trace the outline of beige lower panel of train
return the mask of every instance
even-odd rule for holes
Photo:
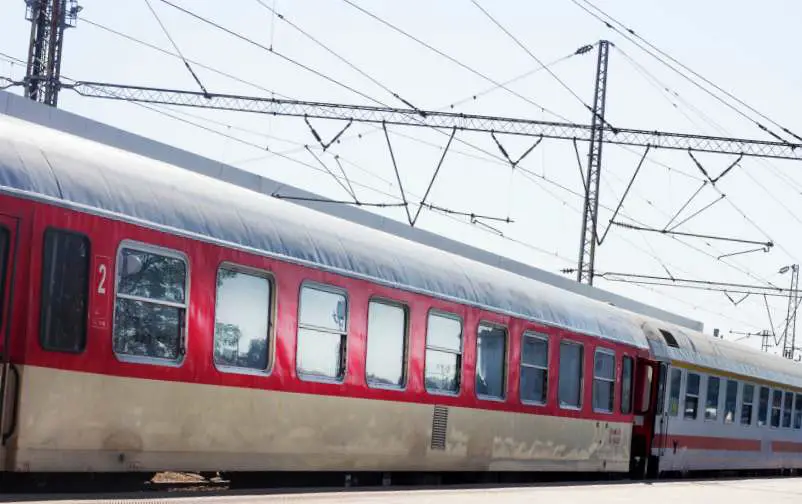
[[[8,469],[15,471],[42,471],[287,470],[390,471],[423,470],[503,471],[518,470],[564,471],[627,471],[629,466],[631,427],[625,424],[449,407],[444,449],[432,448],[434,405],[325,396],[107,376],[29,366],[22,369],[22,386],[18,430],[9,448]]]

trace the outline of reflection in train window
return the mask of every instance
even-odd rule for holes
[[[754,394],[755,387],[751,384],[743,384],[742,405],[740,419],[741,425],[751,425],[752,422]]]
[[[727,380],[726,384],[724,412],[724,423],[735,423],[735,418],[737,402],[738,382],[733,380]]]
[[[688,373],[686,383],[684,418],[692,420],[696,419],[698,410],[699,402],[700,376],[694,373]]]
[[[781,411],[782,405],[782,391],[775,389],[772,391],[771,414],[771,426],[776,428],[780,426]]]
[[[399,304],[376,300],[371,300],[369,304],[367,342],[366,369],[366,380],[370,386],[404,388],[406,375],[406,353],[407,311],[405,306]]]
[[[634,360],[630,357],[624,356],[622,362],[621,402],[621,413],[628,414],[632,412],[632,385],[634,366]]]
[[[768,413],[770,390],[766,387],[761,387],[759,391],[758,419],[758,426],[763,426],[767,425],[768,419]]]
[[[802,429],[802,394],[796,394],[795,397],[793,421],[793,429]]]
[[[718,403],[720,388],[720,378],[709,375],[707,383],[707,390],[705,406],[705,420],[716,420],[718,416]]]
[[[784,396],[783,404],[782,421],[782,428],[790,428],[792,419],[793,397],[793,393],[785,391]]]
[[[594,372],[592,398],[594,411],[603,412],[612,412],[614,401],[615,367],[615,355],[603,349],[597,349],[594,358]]]
[[[117,287],[113,328],[113,349],[118,355],[169,360],[179,360],[183,355],[184,348],[183,344],[187,299],[187,264],[185,259],[176,253],[159,249],[122,247],[119,252],[117,260]]]
[[[679,411],[679,403],[681,383],[682,373],[682,369],[672,368],[670,375],[668,413],[671,416],[677,416]]]
[[[560,354],[558,388],[558,393],[559,403],[561,407],[574,408],[580,408],[581,404],[583,373],[583,345],[567,341],[560,342]]]
[[[477,332],[477,351],[475,392],[479,397],[503,399],[505,395],[505,379],[506,345],[507,330],[503,327],[482,323],[480,323]]]
[[[297,361],[296,365],[299,376],[314,379],[326,379],[340,381],[345,377],[345,362],[347,339],[348,315],[347,297],[343,291],[333,287],[305,284],[301,289],[299,308],[297,343]]]
[[[44,249],[42,265],[42,278],[40,324],[40,343],[45,350],[77,353],[82,352],[86,342],[86,327],[89,287],[90,241],[85,235],[68,231],[49,229],[44,233]],[[0,282],[0,289],[5,285]],[[6,247],[5,239],[2,246]]]
[[[547,403],[548,381],[548,337],[530,332],[525,332],[522,339],[521,362],[520,391],[521,402],[543,404]]]
[[[266,370],[268,362],[268,341],[271,306],[271,282],[265,275],[245,271],[233,266],[223,266],[218,269],[215,314],[214,339],[214,361],[217,366],[239,369]]]
[[[462,322],[458,316],[431,311],[428,318],[425,363],[425,385],[428,392],[457,394],[460,389],[461,368],[462,360]]]

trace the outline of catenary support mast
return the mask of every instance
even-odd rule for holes
[[[598,220],[599,192],[602,161],[602,150],[604,141],[605,115],[609,52],[610,42],[602,40],[599,44],[596,78],[588,156],[588,161],[584,183],[585,193],[581,237],[577,273],[577,282],[593,285],[596,247],[598,242],[597,229]]]

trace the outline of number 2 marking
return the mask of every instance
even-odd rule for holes
[[[100,275],[100,279],[97,291],[99,295],[100,294],[105,295],[106,293],[106,287],[105,287],[107,275],[107,268],[105,264],[100,264],[98,270]]]

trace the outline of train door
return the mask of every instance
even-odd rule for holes
[[[17,266],[19,231],[19,220],[13,217],[0,214],[0,367],[0,414],[0,471],[6,470],[6,450],[9,438],[13,430],[16,419],[17,390],[19,382],[19,375],[17,367],[11,362],[12,335],[15,329],[12,325],[13,318],[14,288],[17,270]]]
[[[635,421],[633,427],[630,471],[633,477],[640,478],[647,476],[651,477],[657,474],[657,465],[658,459],[652,456],[652,447],[655,437],[656,412],[661,389],[660,368],[659,363],[646,359],[640,358],[637,362],[635,387],[636,395]]]

